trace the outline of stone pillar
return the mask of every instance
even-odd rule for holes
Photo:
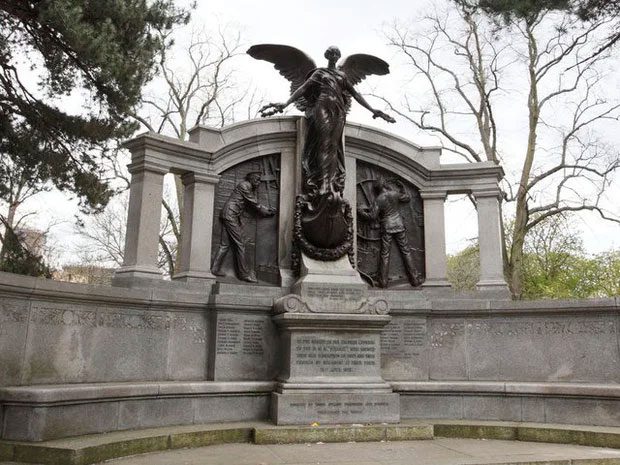
[[[162,279],[161,273],[157,266],[157,260],[163,184],[164,175],[169,171],[167,169],[152,163],[139,162],[128,165],[131,176],[130,194],[123,266],[115,272],[113,285],[127,286],[131,287],[144,280]]]
[[[291,256],[293,243],[293,231],[296,196],[301,193],[301,184],[302,180],[301,163],[306,127],[305,117],[299,117],[297,121],[297,141],[295,150],[282,150],[280,157],[280,179],[279,210],[278,259],[282,287],[289,287],[295,282],[296,278],[293,272]]]
[[[425,252],[425,271],[426,277],[423,287],[451,287],[447,279],[447,259],[446,254],[445,231],[444,205],[447,194],[445,191],[428,191],[426,192],[421,192],[424,206],[424,230]]]
[[[174,275],[173,279],[188,282],[207,282],[216,278],[210,273],[211,261],[212,239],[215,193],[215,187],[219,180],[219,176],[211,173],[189,173],[182,176],[184,188],[184,205],[183,215],[184,221],[182,225],[179,263],[177,267],[178,272]]]
[[[345,199],[349,201],[352,209],[353,223],[354,234],[353,239],[353,244],[354,268],[357,268],[357,179],[356,158],[349,156],[345,156],[345,165],[346,175],[344,193]]]
[[[478,290],[496,290],[507,291],[508,287],[503,272],[503,264],[499,199],[500,192],[496,189],[482,190],[472,192],[476,200],[478,219],[480,262],[480,280],[477,284]]]

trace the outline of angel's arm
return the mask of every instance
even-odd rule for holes
[[[285,108],[300,98],[304,96],[308,89],[311,84],[312,76],[310,76],[303,84],[294,91],[286,102],[282,103],[270,103],[262,107],[259,111],[263,117],[270,116],[278,113],[282,113]]]
[[[363,96],[357,92],[353,85],[349,85],[348,88],[349,93],[350,93],[357,102],[365,108],[374,114],[376,110],[371,107],[369,103],[365,100]]]
[[[372,108],[371,106],[364,98],[359,92],[357,92],[353,85],[349,84],[348,89],[349,92],[357,102],[372,113],[373,113],[373,118],[379,117],[389,122],[393,123],[396,121],[392,117],[379,110]]]
[[[293,92],[287,101],[283,104],[285,109],[288,105],[289,105],[294,102],[305,94],[309,87],[310,87],[312,79],[311,75],[302,85]]]

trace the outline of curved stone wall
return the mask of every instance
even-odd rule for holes
[[[286,290],[275,287],[240,287],[232,284],[216,284],[209,293],[193,291],[181,284],[167,289],[123,289],[64,283],[0,273],[0,397],[3,439],[40,440],[71,435],[150,426],[268,418],[270,394],[278,364],[278,342],[270,317],[272,302]],[[620,316],[618,299],[514,302],[455,295],[440,300],[423,291],[373,291],[388,298],[393,319],[382,335],[383,376],[401,396],[401,418],[458,418],[608,425],[620,425]]]

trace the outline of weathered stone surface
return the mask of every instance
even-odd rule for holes
[[[217,396],[194,398],[192,404],[192,410],[194,414],[193,423],[208,423],[228,421],[243,421],[264,420],[268,418],[269,414],[269,393],[247,393],[243,395]]]
[[[241,421],[264,420],[269,416],[269,397],[276,383],[270,382],[246,382],[228,383],[206,382],[165,382],[161,383],[140,383],[90,384],[21,387],[0,389],[0,398],[9,403],[2,408],[5,416],[0,433],[1,438],[24,441],[40,441],[82,434],[106,432],[124,429],[155,427],[178,424],[212,423],[223,421]]]
[[[471,396],[464,396],[462,400],[463,406],[463,419],[510,420],[521,419],[521,399],[512,397]]]
[[[467,379],[467,343],[465,333],[465,321],[456,319],[437,319],[431,321],[429,334],[430,356],[429,378],[435,380],[446,380]]]
[[[26,350],[24,382],[35,384],[39,383],[117,381],[156,379],[165,379],[171,317],[167,313],[132,310],[124,310],[91,306],[39,302],[32,303],[28,344]]]
[[[433,418],[462,418],[462,413],[463,409],[461,396],[455,396],[443,395],[439,396],[417,395],[404,395],[402,392],[400,397],[401,407],[401,418],[406,419]]]
[[[193,431],[186,431],[170,434],[170,449],[192,448],[208,446],[218,444],[235,443],[250,442],[252,436],[250,428],[229,428],[225,429],[217,429]]]
[[[383,376],[388,380],[422,380],[429,379],[429,352],[428,323],[426,318],[421,318],[397,316],[384,328],[381,334],[381,363]]]
[[[333,331],[325,331],[316,334],[295,333],[290,336],[290,364],[285,372],[289,377],[280,376],[279,380],[291,382],[310,382],[322,379],[332,382],[356,381],[381,382],[380,363],[380,347],[378,335],[352,331],[345,333]]]
[[[433,430],[432,425],[426,424],[416,425],[378,425],[324,426],[270,427],[254,427],[254,444],[288,444],[318,442],[356,442],[379,441],[399,441],[429,439],[433,439]]]
[[[171,321],[170,325],[167,361],[167,379],[174,380],[195,380],[206,379],[207,371],[207,347],[209,330],[207,317],[204,311],[194,313],[186,312],[181,313],[171,312],[169,316]]]
[[[301,254],[301,277],[292,287],[292,292],[298,295],[308,306],[313,313],[359,313],[367,303],[368,286],[351,266],[346,256],[332,262],[320,262]]]
[[[268,315],[257,312],[219,311],[214,316],[213,320],[214,335],[211,348],[212,366],[210,375],[211,379],[218,381],[237,380],[266,380],[273,379],[276,373],[275,357],[278,347],[277,336],[274,325]]]
[[[331,392],[301,393],[297,394],[289,393],[285,394],[273,393],[272,397],[271,414],[272,419],[277,425],[308,424],[315,422],[322,424],[355,423],[396,423],[400,421],[398,394],[365,392],[361,390],[357,392],[340,393]]]
[[[28,327],[30,302],[25,299],[6,297],[2,296],[0,299],[0,374],[0,386],[20,384],[22,375],[24,354]]]
[[[5,419],[2,435],[3,439],[25,441],[40,441],[55,438],[110,431],[117,429],[119,404],[115,402],[92,402],[88,403],[41,407],[34,407],[11,405],[6,406]]]
[[[118,420],[118,425],[116,429],[129,429],[154,427],[164,425],[174,425],[189,424],[193,423],[194,415],[192,402],[191,398],[157,398],[155,399],[123,400],[119,404]]]

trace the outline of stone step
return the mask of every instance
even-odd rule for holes
[[[454,438],[496,439],[567,444],[620,449],[620,427],[604,427],[485,421],[445,420],[428,420],[424,421],[406,421],[396,425],[378,424],[371,425],[289,426],[278,427],[266,422],[223,423],[217,424],[167,427],[115,432],[40,442],[20,442],[0,440],[0,464],[19,463],[54,465],[89,465],[116,458],[145,453],[232,443],[279,444],[308,443],[428,440],[441,437]],[[596,462],[605,464],[620,463],[614,461]],[[571,463],[587,464],[586,460]]]
[[[301,427],[278,427],[274,426],[254,428],[254,444],[288,444],[326,442],[347,442],[400,441],[433,439],[433,426],[429,424],[373,425],[359,425]]]

